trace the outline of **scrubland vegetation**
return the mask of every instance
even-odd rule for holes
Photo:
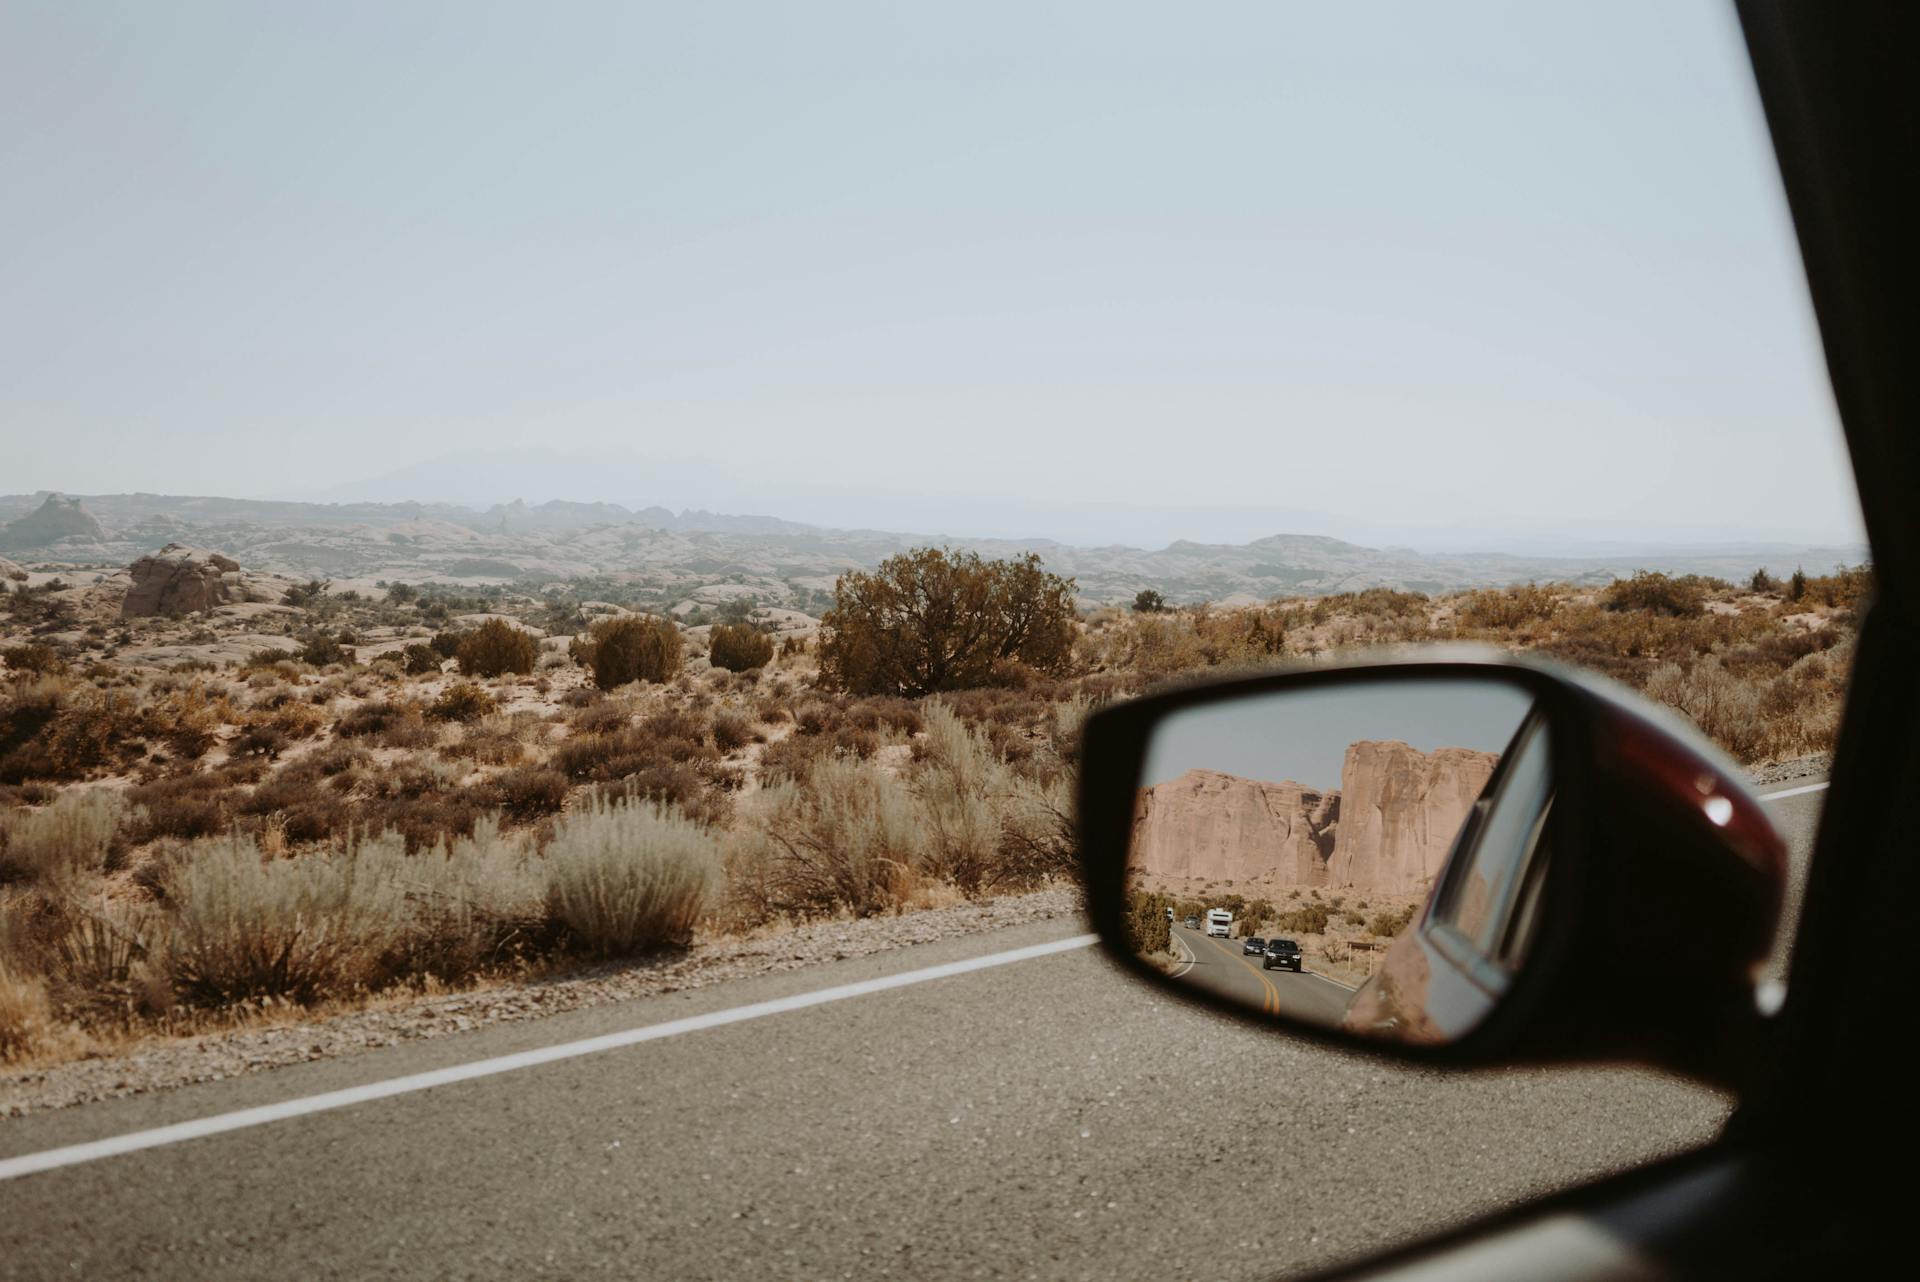
[[[499,588],[477,595],[394,584],[380,600],[306,585],[252,628],[284,638],[222,662],[191,657],[222,634],[206,619],[88,622],[36,589],[0,595],[0,1060],[53,1059],[149,1032],[197,1030],[268,1011],[293,1013],[641,953],[813,917],[887,913],[1042,886],[1071,875],[1071,775],[1081,721],[1099,703],[1197,672],[1320,662],[1372,647],[1472,639],[1595,667],[1680,710],[1747,762],[1821,751],[1832,744],[1865,571],[1742,584],[1644,574],[1600,590],[1544,585],[1433,596],[1384,590],[1232,608],[1170,607],[1147,589],[1133,610],[1075,611],[1071,586],[1038,565],[921,551],[842,579],[823,620],[777,626],[745,605],[711,626]],[[1243,909],[1268,932],[1386,934],[1395,908],[1309,899]],[[1164,904],[1140,929],[1164,935]]]

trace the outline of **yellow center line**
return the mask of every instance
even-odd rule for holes
[[[1208,934],[1208,941],[1235,960],[1246,966],[1259,981],[1265,991],[1263,1002],[1263,1012],[1276,1015],[1281,1014],[1277,988],[1261,969],[1255,967],[1247,961],[1243,953],[1237,953],[1214,937]]]

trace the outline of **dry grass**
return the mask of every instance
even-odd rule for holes
[[[543,860],[548,913],[567,930],[570,947],[597,957],[627,956],[665,945],[685,946],[721,877],[717,839],[711,831],[670,806],[639,799],[610,800],[598,797],[560,821]]]
[[[62,886],[103,867],[127,809],[124,795],[101,787],[63,793],[42,809],[0,811],[0,882],[25,881]]]

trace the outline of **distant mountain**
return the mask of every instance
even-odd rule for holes
[[[540,582],[608,575],[670,603],[711,587],[745,588],[767,604],[817,605],[839,575],[915,546],[948,545],[995,557],[1036,552],[1053,571],[1073,577],[1088,604],[1121,604],[1150,587],[1172,602],[1246,602],[1383,587],[1428,592],[1530,581],[1603,583],[1642,568],[1743,579],[1762,565],[1777,574],[1866,560],[1866,548],[1855,545],[1751,544],[1644,546],[1608,555],[1544,557],[1497,552],[1422,553],[1407,549],[1370,547],[1321,535],[1278,534],[1244,543],[1174,542],[1156,551],[1123,546],[1083,547],[1047,540],[960,538],[884,531],[835,529],[764,516],[554,500],[531,505],[517,500],[480,507],[414,501],[321,503],[137,494],[60,497],[43,494],[0,496],[4,535],[61,563],[125,564],[172,541],[221,551],[251,570],[346,580]]]
[[[49,493],[38,507],[6,522],[0,529],[0,546],[15,550],[46,548],[63,542],[92,543],[104,541],[108,534],[97,518],[87,510],[80,499],[63,497]]]

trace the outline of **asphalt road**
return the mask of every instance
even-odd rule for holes
[[[1440,1074],[1335,1054],[1195,1009],[1125,978],[1088,947],[703,1028],[696,1017],[1073,936],[1078,924],[1045,923],[880,955],[0,1123],[0,1159],[635,1028],[691,1028],[677,1035],[0,1181],[0,1278],[703,1278],[1256,1277],[1342,1258],[1710,1139],[1727,1115],[1721,1096],[1645,1072],[1621,1069]],[[1778,802],[1776,813],[1802,856],[1821,794]]]
[[[1271,1011],[1334,1027],[1343,1017],[1354,991],[1313,973],[1279,969],[1265,970],[1259,957],[1244,955],[1241,939],[1220,940],[1176,923],[1171,929],[1181,955],[1190,958],[1190,964],[1175,974],[1181,981],[1206,988],[1257,1011]]]

